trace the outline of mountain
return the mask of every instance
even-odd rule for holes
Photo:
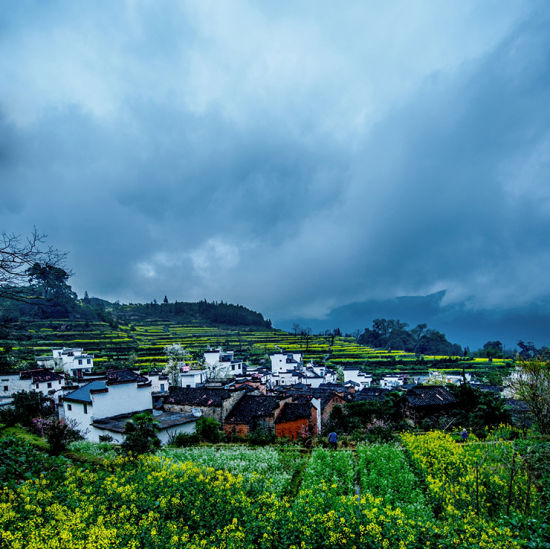
[[[489,340],[501,340],[507,348],[514,348],[518,340],[531,341],[540,346],[550,344],[550,297],[529,305],[497,309],[477,309],[465,302],[442,304],[446,291],[441,291],[424,296],[403,296],[391,299],[372,300],[351,303],[334,309],[323,319],[305,318],[293,318],[274,321],[275,327],[291,331],[294,324],[310,328],[315,332],[319,332],[340,328],[342,332],[353,333],[371,327],[372,321],[377,318],[398,319],[413,327],[420,323],[427,323],[429,327],[444,332],[449,340],[474,349],[481,347]]]

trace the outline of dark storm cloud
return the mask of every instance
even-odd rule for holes
[[[2,19],[0,70],[8,77],[0,89],[1,229],[26,233],[35,223],[57,246],[70,251],[76,290],[116,299],[225,299],[258,308],[270,316],[315,315],[348,301],[447,289],[447,300],[468,299],[476,306],[518,304],[550,294],[550,255],[544,235],[550,234],[550,192],[547,185],[550,162],[548,19],[544,3],[502,7],[500,3],[449,6],[394,4],[351,5],[337,12],[332,4],[291,6],[236,3],[231,6],[132,2],[78,7],[71,2],[52,5],[25,3]]]

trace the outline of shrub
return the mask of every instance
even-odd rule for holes
[[[215,443],[219,442],[222,438],[222,434],[220,431],[220,423],[212,417],[204,417],[199,418],[196,424],[196,432],[200,439],[207,442]]]
[[[170,443],[177,447],[186,447],[194,445],[200,442],[200,438],[197,433],[193,433],[189,434],[185,433],[177,433],[173,438]]]
[[[126,423],[124,431],[125,439],[120,448],[123,453],[131,453],[135,455],[139,455],[153,452],[160,447],[161,443],[157,435],[158,428],[157,423],[151,415],[147,413],[141,413],[133,416],[131,420]]]
[[[248,442],[252,445],[260,446],[264,446],[273,443],[275,440],[275,434],[265,426],[258,426],[249,433],[247,437]]]
[[[49,444],[50,448],[50,454],[56,456],[63,452],[71,442],[84,439],[82,435],[76,427],[76,421],[56,418],[46,419],[36,417],[33,421],[33,426],[37,433],[45,437]]]

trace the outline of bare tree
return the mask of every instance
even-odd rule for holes
[[[510,380],[509,385],[515,397],[526,402],[532,414],[541,433],[546,434],[550,434],[550,361],[533,359],[519,362],[517,369],[512,375]]]
[[[29,282],[29,270],[36,264],[53,268],[61,267],[64,263],[67,254],[45,244],[46,235],[41,234],[35,226],[29,238],[17,234],[4,232],[0,234],[0,297],[23,301],[27,301],[31,298],[24,292]],[[69,277],[72,274],[65,271]]]

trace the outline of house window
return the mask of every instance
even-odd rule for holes
[[[3,388],[4,392],[7,392],[9,390],[7,385],[4,385]]]
[[[51,388],[52,387],[52,383],[50,382],[47,383],[47,388]]]
[[[78,362],[79,365],[82,365],[82,359],[79,359]]]
[[[67,404],[67,410],[70,411],[72,410],[72,406],[71,404]]]
[[[36,383],[35,386],[37,388],[39,388],[39,383]]]
[[[231,365],[233,366],[231,368],[233,372],[235,369],[235,365]]]
[[[165,384],[160,384],[160,390],[163,391],[165,390]]]
[[[87,414],[87,404],[84,404],[83,406],[83,410],[84,414]]]
[[[91,364],[91,359],[87,359],[87,364]]]

